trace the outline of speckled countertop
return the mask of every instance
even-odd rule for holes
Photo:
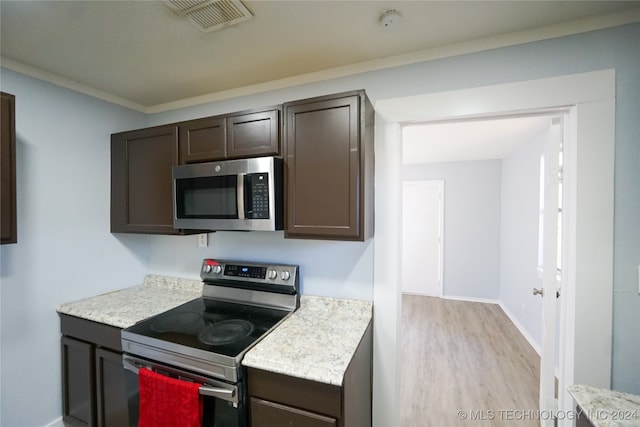
[[[73,302],[63,304],[57,308],[58,312],[105,324],[122,328],[128,327],[142,320],[170,309],[201,296],[203,286],[201,281],[152,275],[147,275],[141,285],[88,298]]]
[[[292,376],[340,386],[347,368],[372,318],[372,303],[365,301],[302,295],[300,308],[246,354],[243,360],[243,365]],[[201,296],[203,284],[199,281],[152,275],[147,275],[142,285],[132,287],[64,304],[58,307],[57,312],[109,325],[124,328]]]
[[[595,427],[636,427],[640,426],[640,396],[617,391],[593,387],[585,385],[574,385],[568,388],[569,393],[573,396],[583,413]]]
[[[372,318],[372,303],[364,301],[302,295],[300,308],[245,355],[242,363],[246,366],[334,385],[341,385],[347,368]]]

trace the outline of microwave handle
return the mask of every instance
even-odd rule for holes
[[[245,177],[246,174],[242,173],[237,173],[237,189],[236,193],[237,199],[238,219],[245,219]]]

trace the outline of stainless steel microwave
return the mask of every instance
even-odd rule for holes
[[[173,167],[173,187],[174,227],[182,229],[256,231],[267,231],[282,230],[284,210],[283,199],[283,162],[281,158],[273,157],[254,158],[184,165]]]

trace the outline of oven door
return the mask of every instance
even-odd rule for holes
[[[246,397],[246,390],[242,382],[231,384],[180,369],[161,363],[150,361],[127,354],[123,354],[123,364],[127,378],[127,390],[129,413],[129,427],[137,427],[139,419],[139,394],[137,376],[139,369],[150,369],[158,373],[182,380],[203,384],[200,390],[203,400],[203,427],[247,427],[247,419],[245,403]]]

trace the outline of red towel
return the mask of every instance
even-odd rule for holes
[[[140,415],[138,427],[202,427],[202,405],[199,393],[200,384],[182,381],[161,375],[148,369],[139,369],[139,376]]]

